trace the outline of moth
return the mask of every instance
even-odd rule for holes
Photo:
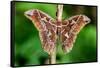
[[[31,9],[33,10],[29,10],[25,12],[25,16],[32,21],[32,22],[35,26],[39,32],[39,35],[43,49],[49,54],[54,51],[55,46],[56,48],[57,38],[58,40],[58,37],[61,42],[62,50],[67,53],[71,51],[74,43],[78,34],[83,27],[90,22],[90,20],[87,16],[83,15],[76,15],[71,17],[71,18],[63,20],[64,21],[58,21],[54,19],[44,12],[40,11],[42,10],[35,9]]]

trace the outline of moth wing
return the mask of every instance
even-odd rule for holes
[[[74,43],[76,39],[76,38],[80,31],[84,26],[90,22],[90,20],[87,16],[83,15],[77,15],[75,16],[74,16],[64,21],[63,20],[62,28],[62,32],[63,30],[62,35],[62,47],[63,51],[67,53],[71,51]]]
[[[45,13],[39,10],[35,9],[31,10],[29,10],[24,13],[25,16],[32,21],[32,22],[39,31],[44,30],[46,28],[45,25],[45,23],[46,25],[49,20],[50,23],[55,21],[54,20],[54,19]]]
[[[43,12],[39,10],[35,9],[31,10],[25,12],[25,16],[32,21],[32,22],[38,30],[39,31],[40,41],[41,39],[42,46],[45,51],[49,53],[52,52],[55,46],[56,38],[56,28],[54,24],[54,21],[50,16]]]

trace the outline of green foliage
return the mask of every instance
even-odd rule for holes
[[[46,13],[50,15],[51,17],[56,18],[56,6],[55,4],[51,4],[29,3],[19,2],[15,2],[15,7],[16,11],[15,16],[15,20],[14,18],[12,18],[16,21],[12,23],[15,23],[15,46],[14,44],[15,48],[15,65],[21,65],[19,66],[28,65],[35,65],[44,64],[47,58],[48,58],[48,54],[42,50],[41,44],[38,33],[37,29],[35,27],[30,20],[29,20],[24,16],[24,12],[31,9],[37,9],[41,10]],[[66,63],[83,62],[89,62],[96,61],[96,31],[96,22],[94,21],[89,24],[84,28],[82,30],[77,37],[77,39],[71,52],[65,55],[62,51],[61,49],[61,45],[58,46],[57,55],[57,63]],[[69,17],[73,15],[77,15],[75,13],[75,8],[73,11],[73,7],[75,6],[65,5],[64,8],[63,17],[64,19]],[[87,11],[90,11],[90,7],[84,7],[84,13],[85,13],[90,17],[89,15],[92,15]],[[94,19],[93,17],[92,19]],[[77,12],[77,9],[76,10]]]

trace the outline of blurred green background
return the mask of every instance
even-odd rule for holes
[[[47,59],[48,59],[48,55],[47,53],[43,51],[39,37],[37,29],[34,26],[31,21],[24,16],[24,12],[31,9],[38,9],[50,15],[51,17],[56,18],[56,4],[51,4],[37,3],[21,2],[14,2],[15,4],[15,17],[12,19],[16,21],[12,23],[16,24],[15,25],[15,41],[14,46],[13,44],[15,50],[14,52],[15,62],[15,66],[19,66],[34,65],[44,65]],[[96,54],[97,49],[96,40],[97,42],[96,33],[96,23],[97,25],[96,16],[96,9],[98,8],[91,6],[85,6],[69,5],[64,5],[63,18],[64,19],[68,18],[74,15],[80,14],[84,14],[91,18],[91,23],[87,25],[82,29],[77,38],[73,48],[71,52],[67,54],[64,54],[61,49],[61,45],[59,45],[57,51],[57,55],[56,59],[58,64],[63,63],[69,63],[86,62],[92,62],[97,61],[97,52]]]

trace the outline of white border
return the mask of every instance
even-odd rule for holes
[[[0,3],[0,68],[8,68],[9,67],[10,68],[10,0],[1,0]],[[99,11],[97,12],[100,12],[100,7],[99,9],[100,5],[98,4],[100,4],[100,1],[98,0],[37,0],[39,1],[35,0],[30,0],[30,1],[45,2],[49,2],[60,3],[73,4],[77,4],[92,5],[98,5],[98,9]],[[35,66],[34,68],[99,68],[100,64],[99,65],[100,62],[99,62],[97,63],[87,63],[73,64],[59,65],[44,66]],[[99,20],[98,23],[98,29],[100,29],[99,25],[100,27],[100,19],[99,21],[100,17],[100,13],[98,13],[98,17],[99,15],[98,20]],[[98,52],[100,53],[100,45],[99,47],[100,43],[100,41],[98,38]],[[98,30],[98,34],[99,36],[98,37],[100,38],[100,33],[99,35],[100,31],[100,30]],[[100,55],[99,53],[98,56],[99,58],[100,56]],[[100,57],[99,59],[99,61],[100,61]],[[27,66],[26,68],[28,68]],[[30,67],[32,68],[34,67]]]
[[[53,3],[51,2],[56,3],[60,3],[73,4],[77,4],[90,5],[97,5],[99,0],[15,0],[18,1],[30,1],[43,2],[49,2]]]

